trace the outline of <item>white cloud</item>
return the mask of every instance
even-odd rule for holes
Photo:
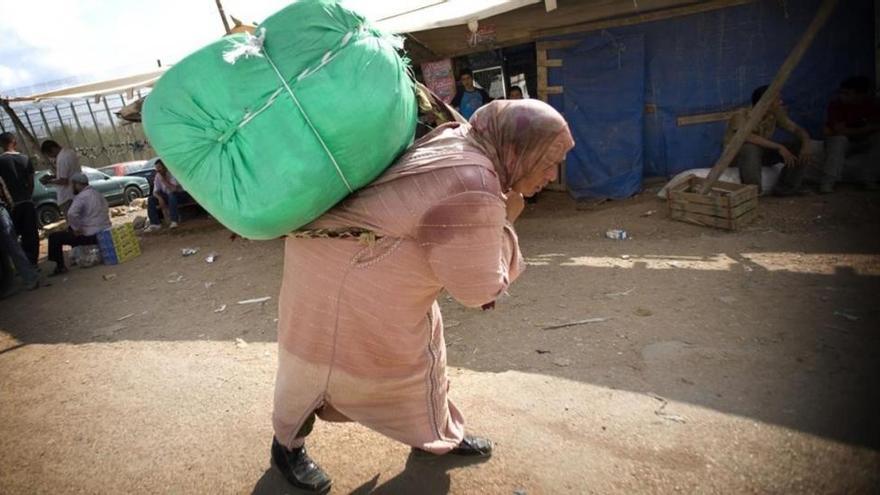
[[[76,77],[82,82],[153,70],[158,58],[167,66],[224,34],[214,0],[32,0],[17,2],[14,9],[5,9],[0,20],[0,39],[4,40],[0,48],[0,94],[22,87]],[[286,0],[223,0],[225,12],[247,22],[261,21],[290,2]],[[347,4],[371,17],[387,15],[390,9],[400,9],[408,0],[393,0],[382,2],[363,0],[347,0]]]
[[[33,78],[32,74],[27,69],[11,67],[0,65],[0,88],[13,87],[21,81],[29,80]]]

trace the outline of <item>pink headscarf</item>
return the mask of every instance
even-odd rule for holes
[[[516,182],[536,169],[542,170],[560,163],[574,144],[569,128],[562,115],[549,105],[538,99],[494,101],[482,107],[471,117],[470,125],[455,122],[442,125],[413,144],[385,173],[370,185],[375,186],[411,175],[429,172],[438,169],[475,163],[474,155],[485,157],[490,161],[499,179],[502,191],[507,191]]]
[[[530,99],[526,100],[503,100],[495,101],[478,109],[470,119],[471,130],[466,137],[491,160],[499,177],[503,191],[507,190],[515,183],[534,170],[543,170],[560,163],[574,144],[568,125],[560,113],[549,105],[539,100]]]

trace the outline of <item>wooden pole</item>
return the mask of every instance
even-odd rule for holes
[[[220,16],[224,26],[225,32],[227,35],[231,34],[231,30],[221,2],[221,0],[216,0],[216,3],[218,10]]]
[[[733,161],[748,137],[761,121],[768,110],[777,99],[783,86],[810,46],[816,35],[827,20],[837,4],[839,0],[823,0],[813,20],[780,68],[770,85],[756,105],[752,109],[746,122],[735,134],[731,140],[725,147],[720,157],[711,170],[706,180],[700,189],[700,193],[705,194],[709,192],[712,186]]]

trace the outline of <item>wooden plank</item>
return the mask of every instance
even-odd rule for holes
[[[546,89],[546,94],[562,94],[563,92],[563,86],[548,86]]]
[[[744,215],[748,214],[749,212],[757,210],[758,203],[756,200],[746,202],[739,205],[731,208],[730,213],[730,217],[734,219],[738,219]]]
[[[566,40],[544,41],[540,41],[536,43],[536,49],[540,51],[540,50],[563,49],[568,48],[574,46],[580,42],[580,38],[575,40]]]
[[[733,230],[737,230],[752,222],[757,218],[759,209],[755,208],[739,217],[734,220],[733,225]]]
[[[738,190],[732,192],[730,198],[731,205],[734,206],[744,202],[756,200],[758,196],[757,186],[753,185],[744,185]]]
[[[545,67],[562,67],[563,63],[563,59],[546,59],[543,65]],[[540,63],[539,61],[539,66],[541,66]]]
[[[750,113],[747,121],[736,133],[727,145],[707,177],[707,182],[702,185],[701,192],[706,193],[732,162],[738,153],[747,138],[757,126],[772,105],[777,99],[782,88],[794,69],[798,64],[820,29],[831,15],[839,0],[823,0],[814,18],[775,76],[769,87]]]
[[[680,195],[678,198],[684,200],[702,204],[713,205],[718,204],[728,208],[732,208],[749,201],[756,200],[758,196],[757,186],[751,185],[746,185],[724,182],[717,182],[713,185],[712,191],[717,194],[708,195],[704,195],[698,192],[701,186],[705,183],[705,179],[692,176],[686,181],[679,184],[670,190],[670,198],[673,198],[673,193]],[[704,199],[700,199],[702,195]]]
[[[536,49],[536,62],[538,67],[547,67],[547,63],[548,57],[546,49]]]
[[[543,68],[539,67],[537,70],[538,79],[537,84],[537,90],[538,96],[542,101],[546,102],[548,101],[547,84],[547,68]]]
[[[737,230],[750,223],[756,219],[758,214],[757,208],[753,208],[739,217],[734,219],[720,218],[702,214],[678,210],[671,210],[670,215],[673,219],[687,222],[709,227],[719,228],[727,230]]]
[[[670,210],[678,210],[714,216],[721,218],[735,219],[752,210],[758,207],[756,201],[748,201],[732,207],[720,207],[675,200],[669,200],[669,206]]]
[[[690,115],[682,116],[677,117],[676,122],[679,127],[684,126],[715,122],[726,121],[737,112],[741,110],[741,108],[724,111]]]
[[[698,4],[666,9],[644,14],[583,23],[534,31],[535,37],[555,36],[601,30],[669,19],[683,16],[692,15],[754,2],[756,0],[716,0]]]
[[[668,199],[675,200],[687,201],[714,206],[725,207],[729,206],[729,196],[728,191],[720,188],[714,194],[704,195],[695,192],[703,179],[690,175],[686,180],[674,186],[668,192]],[[724,186],[728,183],[721,183],[720,186]]]
[[[709,227],[719,228],[729,230],[733,230],[734,226],[733,220],[707,215],[679,210],[670,210],[670,216],[674,219]]]
[[[496,28],[497,38],[490,48],[496,49],[524,43],[535,43],[543,30],[562,28],[601,21],[613,20],[617,23],[622,19],[649,13],[670,12],[682,16],[682,11],[674,10],[682,7],[707,4],[717,8],[736,5],[757,0],[735,0],[734,4],[727,0],[640,0],[636,2],[632,0],[568,0],[564,2],[558,2],[558,8],[551,12],[546,12],[542,3],[537,3],[519,8],[508,12],[480,20],[480,25],[491,25]],[[443,57],[452,57],[485,51],[487,46],[468,46],[468,30],[464,24],[426,30],[415,33],[422,42]],[[550,45],[549,49],[566,48],[578,42],[568,40]],[[414,63],[429,61],[414,58]]]
[[[734,195],[734,193],[753,194],[756,198],[757,194],[757,186],[721,181],[719,181],[712,185],[712,189],[724,193]],[[706,179],[693,176],[689,182],[692,191],[701,186],[706,182]]]
[[[707,205],[678,200],[670,200],[668,204],[670,211],[676,210],[675,211],[695,213],[726,219],[731,218],[730,209],[716,205]]]
[[[716,195],[706,195],[695,192],[675,191],[669,191],[669,201],[678,201],[689,202],[707,205],[720,208],[725,208],[730,206],[729,197]]]
[[[538,43],[536,49],[537,73],[537,94],[539,99],[545,102],[549,101],[548,100],[547,88],[548,84],[548,69],[546,66],[547,54],[546,48],[542,48],[540,43]]]

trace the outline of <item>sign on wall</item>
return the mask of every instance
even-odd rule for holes
[[[445,59],[440,61],[425,63],[421,65],[423,75],[426,86],[445,102],[450,103],[454,96],[456,91],[456,84],[451,59]]]

